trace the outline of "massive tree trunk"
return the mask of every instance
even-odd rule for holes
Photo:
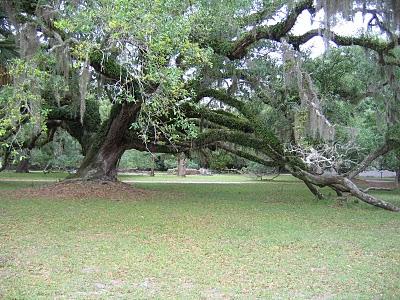
[[[118,163],[123,154],[125,150],[121,144],[105,141],[101,143],[98,152],[94,149],[98,147],[93,147],[89,153],[85,158],[82,163],[77,173],[72,177],[77,178],[84,180],[92,180],[113,181],[117,181],[117,169]]]
[[[129,128],[134,121],[140,108],[140,103],[136,102],[137,103],[130,103],[116,104],[113,108],[109,120],[102,125],[99,131],[94,137],[91,146],[78,171],[73,177],[78,179],[87,180],[117,181],[117,167],[120,159],[126,149],[126,142],[125,138]]]

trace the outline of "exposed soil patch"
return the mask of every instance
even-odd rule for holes
[[[26,188],[10,191],[4,191],[0,192],[0,197],[4,195],[10,198],[16,199],[31,198],[66,199],[90,199],[97,198],[95,199],[124,200],[138,200],[147,198],[155,192],[135,188],[131,185],[120,182],[88,181],[65,181],[44,186],[33,188]]]

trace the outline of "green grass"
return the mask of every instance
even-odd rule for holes
[[[120,180],[127,181],[159,182],[187,183],[194,182],[204,182],[208,183],[213,182],[227,183],[232,182],[261,182],[260,178],[254,176],[237,174],[216,174],[211,176],[191,175],[184,177],[179,177],[175,175],[170,175],[163,172],[157,172],[156,176],[152,177],[146,174],[142,175],[136,175],[120,173],[118,177]],[[15,171],[7,171],[3,172],[0,172],[0,181],[12,180],[27,181],[55,181],[63,179],[67,177],[69,173],[63,172],[58,172],[44,173],[40,171],[37,171],[25,174],[26,173],[15,173]],[[299,181],[291,176],[281,175],[274,181]],[[262,180],[272,178],[272,176],[265,176]]]
[[[26,181],[24,180],[31,181],[36,181],[45,180],[43,181],[52,180],[57,181],[57,180],[66,178],[69,174],[65,172],[54,172],[44,173],[41,171],[36,171],[29,173],[17,173],[14,171],[2,171],[4,172],[0,172],[0,180],[17,180]]]
[[[120,174],[119,177],[122,180],[145,181],[149,181],[176,182],[183,182],[181,183],[188,182],[243,182],[254,181],[258,179],[256,177],[246,176],[238,174],[221,174],[209,176],[193,175],[189,175],[185,177],[179,177],[175,175],[169,175],[165,173],[159,172],[153,177],[146,175],[130,175]],[[260,179],[257,180],[260,181]]]
[[[206,185],[139,183],[136,187],[157,191],[148,199],[136,201],[28,199],[16,200],[1,198],[0,203],[0,298],[11,299],[204,299],[234,298],[238,299],[273,298],[288,299],[400,299],[400,215],[362,204],[349,203],[339,207],[333,200],[316,202],[304,186],[295,182],[282,182],[272,184]],[[400,192],[379,192],[381,198],[400,205]],[[0,189],[15,189],[33,183],[0,182]]]

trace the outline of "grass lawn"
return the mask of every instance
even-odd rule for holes
[[[1,181],[8,180],[17,180],[26,181],[24,180],[31,181],[38,181],[42,180],[46,181],[49,180],[53,180],[55,181],[67,177],[68,173],[64,172],[53,172],[45,173],[41,171],[36,171],[28,173],[17,173],[14,171],[2,171],[4,172],[0,172],[0,179]]]
[[[183,177],[179,177],[175,175],[171,175],[164,172],[157,172],[156,176],[152,177],[146,174],[126,174],[122,173],[118,175],[118,178],[123,181],[134,182],[160,182],[183,183],[201,182],[210,183],[214,182],[223,183],[232,183],[261,182],[260,178],[255,176],[236,174],[218,174],[210,176],[190,175]],[[36,171],[29,173],[17,173],[14,171],[5,171],[0,173],[0,181],[14,180],[21,181],[57,181],[67,177],[69,173],[63,172],[51,172],[46,174],[41,171]],[[287,175],[281,175],[274,180],[276,181],[299,181],[295,178]],[[273,175],[269,176],[263,176],[263,180],[271,179]]]
[[[0,299],[247,299],[267,298],[298,299],[400,299],[400,215],[362,204],[349,203],[339,207],[334,200],[316,202],[302,184],[284,179],[281,183],[206,185],[143,183],[134,184],[139,188],[155,191],[146,199],[117,201],[95,199],[73,200],[28,199],[15,200],[8,197],[0,199]],[[10,190],[34,184],[26,182],[0,182],[0,189]],[[400,192],[379,192],[381,198],[400,205]]]
[[[261,182],[260,178],[256,178],[255,176],[250,176],[238,174],[218,174],[210,176],[193,175],[189,175],[185,177],[180,177],[160,172],[156,174],[153,178],[148,175],[132,175],[120,174],[119,177],[121,180],[128,181],[142,181],[149,182],[147,181],[160,182],[177,182],[182,183],[189,182],[208,182],[206,183],[215,182],[223,183],[236,182],[248,182],[252,181],[257,182]],[[292,180],[292,176],[281,175],[280,179],[287,179]],[[270,176],[264,178],[272,178]]]

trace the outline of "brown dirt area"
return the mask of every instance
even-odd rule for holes
[[[65,181],[34,188],[24,188],[16,190],[0,192],[0,197],[3,195],[15,199],[23,199],[28,197],[31,199],[37,198],[58,199],[71,199],[75,200],[86,199],[106,199],[119,201],[120,200],[141,200],[147,198],[155,192],[135,188],[131,185],[122,182],[74,181]]]

